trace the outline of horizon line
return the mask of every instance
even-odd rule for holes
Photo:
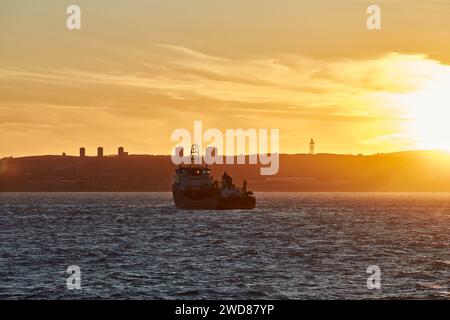
[[[368,154],[358,153],[334,153],[328,152],[306,153],[278,153],[278,155],[308,155],[312,156],[319,155],[359,156],[369,156],[382,155],[403,153],[418,152],[433,152],[450,153],[450,151],[441,149],[411,149],[409,150],[405,150],[389,152],[380,152]],[[14,159],[26,158],[39,157],[68,157],[83,158],[79,155],[63,154],[32,154],[30,155],[16,156],[12,155],[8,156],[0,157],[0,160],[13,158]],[[133,153],[125,155],[119,155],[116,153],[114,154],[106,154],[101,157],[97,155],[85,155],[84,158],[97,158],[122,157],[124,158],[132,156],[164,156],[171,157],[171,154],[147,154]],[[235,157],[242,156],[242,154],[238,155],[219,155],[216,157]],[[260,153],[256,154],[243,154],[245,156],[255,155],[258,156],[262,154]],[[203,158],[205,155],[200,156]],[[271,152],[266,154],[272,154]]]

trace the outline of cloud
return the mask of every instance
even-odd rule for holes
[[[150,54],[133,54],[136,58],[132,68],[126,64],[109,68],[95,67],[87,69],[63,68],[0,68],[0,111],[4,117],[0,127],[8,126],[8,131],[14,130],[14,124],[30,126],[48,124],[48,135],[61,132],[60,127],[70,125],[74,133],[69,136],[94,136],[96,131],[113,132],[117,136],[116,128],[122,128],[123,132],[130,131],[128,141],[139,141],[141,136],[147,136],[153,127],[165,137],[155,138],[155,145],[164,146],[173,128],[187,125],[196,119],[207,121],[210,126],[245,127],[281,127],[285,133],[288,145],[294,145],[300,130],[314,131],[321,129],[323,134],[340,133],[342,138],[330,138],[330,143],[342,144],[348,138],[357,139],[354,143],[367,146],[386,143],[387,138],[399,138],[402,132],[396,132],[394,123],[404,121],[402,111],[386,101],[390,96],[414,90],[424,81],[446,67],[424,55],[392,53],[375,58],[360,60],[343,59],[335,60],[322,60],[300,55],[278,54],[234,58],[209,54],[186,47],[167,44],[156,44]],[[351,137],[350,128],[356,132],[359,138]],[[142,68],[135,70],[136,60]]]
[[[376,59],[360,61],[344,60],[337,61],[315,60],[304,56],[280,55],[247,59],[235,59],[213,56],[183,47],[171,45],[156,45],[164,51],[156,55],[160,60],[151,59],[143,60],[144,69],[140,72],[131,73],[126,70],[98,71],[71,69],[50,69],[18,70],[4,69],[0,70],[0,83],[12,81],[19,87],[24,82],[44,83],[50,86],[105,86],[113,90],[137,89],[150,94],[162,94],[178,100],[210,99],[228,102],[293,106],[300,108],[317,108],[338,105],[345,109],[344,105],[360,103],[360,99],[371,93],[400,90],[409,90],[413,84],[409,79],[420,65],[427,62],[426,57],[418,55],[410,55],[390,54]],[[398,72],[407,76],[394,77]]]

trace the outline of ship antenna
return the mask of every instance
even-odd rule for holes
[[[196,162],[194,161],[200,157],[199,146],[197,144],[193,144],[191,147],[191,162],[194,163]]]

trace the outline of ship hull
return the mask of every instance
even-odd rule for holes
[[[176,185],[172,185],[172,190],[174,201],[177,208],[182,209],[212,210],[226,210],[247,209],[251,209],[255,208],[256,202],[254,196],[239,196],[223,197],[217,194],[212,194],[204,196],[194,197],[196,196],[189,196],[182,190]]]

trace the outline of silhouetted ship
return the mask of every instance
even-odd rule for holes
[[[256,200],[252,192],[247,190],[247,182],[244,181],[242,189],[236,188],[232,183],[232,179],[225,171],[219,184],[218,180],[214,181],[209,168],[205,165],[188,164],[178,166],[175,170],[175,174],[172,185],[173,198],[176,206],[182,209],[215,209],[220,210],[243,209],[253,209],[256,204]],[[194,164],[196,148],[194,145],[191,150],[191,158]]]

